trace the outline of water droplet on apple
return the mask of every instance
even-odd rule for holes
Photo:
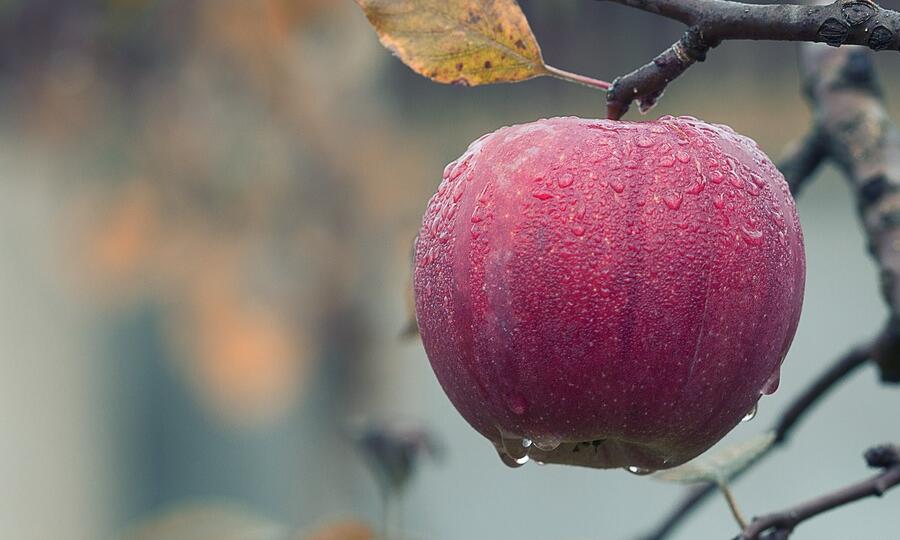
[[[669,193],[664,196],[663,199],[667,207],[673,210],[678,210],[682,204],[683,196],[679,193]]]
[[[443,171],[442,178],[444,179],[448,179],[453,169],[457,164],[457,161],[454,160],[447,164]]]
[[[692,185],[685,190],[688,194],[696,195],[703,191],[704,187],[702,180],[697,178]]]
[[[462,197],[465,191],[465,183],[460,182],[455,185],[452,192],[452,197],[454,202],[458,202]]]
[[[643,148],[648,148],[652,147],[655,143],[652,139],[648,137],[640,136],[635,141],[636,146]]]
[[[624,183],[618,180],[611,180],[609,186],[617,193],[621,193],[624,191],[625,187]]]
[[[529,461],[528,451],[531,444],[525,445],[526,439],[521,437],[506,435],[501,431],[500,445],[495,444],[499,455],[504,464],[510,467],[515,468],[520,467]]]
[[[761,230],[753,229],[747,226],[741,226],[741,235],[745,242],[749,245],[758,246],[762,244],[763,240],[763,233]]]
[[[507,466],[511,468],[518,468],[528,463],[530,459],[529,456],[526,455],[519,458],[515,458],[506,453],[503,449],[498,449],[498,454],[502,462]]]
[[[770,378],[766,382],[763,386],[761,390],[762,394],[768,395],[772,394],[778,389],[780,382],[780,370],[776,370]]]
[[[515,415],[522,415],[526,413],[528,408],[528,402],[524,396],[518,393],[512,393],[506,396],[506,401],[509,408]]]
[[[553,197],[553,195],[552,194],[545,191],[541,191],[539,190],[532,193],[533,197],[543,201],[543,200],[547,200]]]
[[[557,449],[561,444],[561,440],[557,438],[547,437],[548,438],[536,439],[534,441],[534,446],[538,449],[545,452],[550,452]]]
[[[568,187],[572,185],[574,181],[574,177],[570,174],[566,173],[558,179],[558,183],[559,187],[564,188]]]

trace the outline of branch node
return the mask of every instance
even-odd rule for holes
[[[868,45],[872,50],[879,51],[889,49],[894,38],[893,32],[890,29],[883,25],[878,25],[872,30],[868,41]]]
[[[896,445],[884,444],[868,449],[864,455],[866,461],[869,467],[876,468],[889,468],[900,464],[900,449]]]
[[[848,38],[850,30],[850,26],[846,23],[834,17],[830,17],[823,22],[818,31],[817,35],[819,40],[830,46],[837,47],[841,46]]]
[[[844,3],[841,10],[846,21],[852,26],[858,26],[863,24],[876,14],[879,8],[874,2],[863,0],[852,0]]]

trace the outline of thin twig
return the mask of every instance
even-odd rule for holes
[[[724,480],[717,483],[717,486],[723,495],[730,510],[733,516],[741,529],[741,530],[745,530],[748,526],[747,522],[742,513],[732,492],[728,483]]]
[[[704,60],[707,52],[725,40],[763,40],[821,42],[834,46],[854,44],[866,46],[874,50],[899,49],[900,42],[900,13],[882,8],[872,0],[837,0],[827,5],[813,6],[798,4],[761,5],[719,0],[603,0],[633,7],[680,21],[690,27],[683,37],[649,63],[628,74],[614,80],[607,96],[608,118],[620,119],[635,100],[644,108],[652,106],[672,80],[679,76],[693,64]]]
[[[775,448],[785,443],[803,417],[833,388],[859,367],[866,363],[870,357],[868,353],[875,345],[870,344],[855,348],[841,357],[823,372],[797,397],[777,420],[773,429],[776,437],[774,443],[758,458],[752,462],[750,466],[758,462]],[[715,482],[692,487],[685,497],[657,528],[642,538],[646,540],[663,540],[711,495],[718,489]],[[732,479],[739,477],[748,470],[749,466],[733,475]],[[880,343],[879,339],[873,343]]]
[[[797,525],[813,517],[846,504],[871,496],[881,496],[890,489],[900,483],[900,447],[889,445],[871,449],[865,454],[870,466],[884,468],[880,473],[865,480],[852,484],[784,510],[772,513],[756,518],[744,528],[740,540],[756,540],[766,533],[765,538],[787,538]],[[875,462],[870,458],[873,454],[881,458],[893,456],[892,460],[885,462]]]
[[[589,87],[602,90],[607,90],[611,87],[611,83],[575,73],[551,66],[552,65],[545,65],[544,67],[550,75],[557,78]]]

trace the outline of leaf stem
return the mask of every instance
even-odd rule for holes
[[[747,522],[739,508],[736,500],[726,480],[723,479],[717,482],[718,486],[724,497],[731,511],[741,530],[745,530],[747,527]]]
[[[611,87],[611,83],[560,69],[549,65],[545,65],[546,72],[554,77],[567,81],[598,89],[605,91]]]

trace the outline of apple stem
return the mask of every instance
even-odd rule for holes
[[[747,528],[747,522],[739,508],[736,500],[726,480],[723,479],[717,482],[718,486],[724,497],[728,505],[731,512],[742,531]]]
[[[611,83],[560,69],[549,65],[545,65],[546,72],[554,77],[570,82],[606,91],[611,87]]]

